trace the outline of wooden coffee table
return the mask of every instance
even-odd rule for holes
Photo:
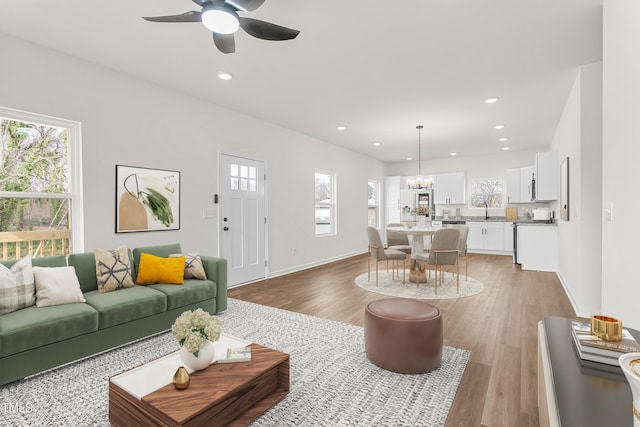
[[[204,370],[191,374],[189,387],[184,390],[178,390],[170,383],[142,396],[135,395],[140,389],[126,385],[139,381],[146,382],[146,378],[157,378],[153,370],[172,370],[168,373],[170,379],[180,363],[177,352],[113,377],[109,380],[109,420],[113,426],[144,426],[148,425],[171,426],[243,426],[249,424],[286,396],[289,391],[289,355],[257,344],[251,344],[251,361],[220,364],[214,363]]]

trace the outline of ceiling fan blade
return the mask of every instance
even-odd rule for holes
[[[235,42],[233,34],[220,34],[213,32],[213,40],[216,46],[221,52],[226,54],[235,52]]]
[[[243,17],[240,17],[240,27],[249,34],[260,39],[277,41],[294,39],[298,35],[300,31],[284,27],[267,22],[255,19]]]
[[[152,17],[143,17],[143,19],[153,22],[174,23],[197,22],[201,22],[201,12],[197,11],[190,11],[183,14],[177,15],[162,16]]]
[[[266,0],[226,0],[226,3],[229,4],[239,10],[245,11],[249,12],[255,10],[263,4]]]
[[[192,0],[194,3],[202,7],[205,0]]]

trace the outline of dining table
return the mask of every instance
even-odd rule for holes
[[[425,264],[417,262],[417,256],[425,251],[424,236],[432,236],[437,231],[443,228],[441,225],[429,225],[427,226],[415,226],[411,227],[407,226],[391,226],[386,228],[386,231],[396,232],[400,234],[407,235],[411,251],[410,282],[419,283],[424,283],[427,281],[426,268]]]

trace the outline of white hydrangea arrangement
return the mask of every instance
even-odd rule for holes
[[[185,347],[186,349],[197,357],[200,349],[206,340],[215,341],[219,339],[221,332],[221,323],[219,318],[208,313],[200,308],[190,311],[185,311],[178,317],[172,326],[171,331],[173,336],[178,340],[180,345]]]

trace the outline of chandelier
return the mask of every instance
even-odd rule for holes
[[[430,176],[423,176],[422,173],[421,138],[421,130],[423,129],[423,125],[417,125],[416,128],[418,131],[418,175],[414,177],[409,177],[407,180],[407,184],[408,188],[412,189],[433,188],[433,178]]]

